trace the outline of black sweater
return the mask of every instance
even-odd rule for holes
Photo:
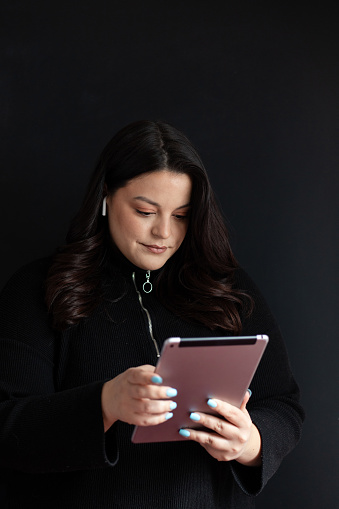
[[[103,383],[132,366],[156,363],[156,353],[148,331],[147,318],[139,303],[131,276],[132,268],[126,269],[107,289],[107,298],[91,317],[62,333],[57,333],[50,327],[44,302],[43,283],[48,266],[48,260],[40,260],[23,268],[12,277],[0,296],[0,467],[5,470],[9,508],[61,509],[162,508],[254,508],[254,498],[278,468],[283,458],[296,444],[300,436],[303,413],[298,401],[300,393],[291,373],[284,344],[275,321],[259,291],[243,270],[237,270],[237,286],[251,294],[256,302],[252,317],[243,323],[243,335],[268,334],[270,341],[251,386],[252,395],[247,407],[262,437],[262,468],[245,467],[235,462],[217,462],[198,443],[186,442],[131,444],[132,426],[118,422],[104,434],[101,409],[101,391]],[[193,337],[216,335],[202,326],[179,319],[161,305],[153,292],[143,295],[143,301],[152,318],[155,336],[160,346],[170,336]],[[136,276],[137,286],[141,290],[145,272],[137,269]]]

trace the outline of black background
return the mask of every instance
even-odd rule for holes
[[[0,287],[20,265],[49,253],[63,241],[70,220],[80,203],[89,175],[102,148],[117,130],[134,119],[165,119],[184,131],[199,149],[232,232],[233,244],[237,257],[262,290],[281,326],[307,414],[302,442],[288,458],[257,500],[257,508],[339,508],[338,489],[339,456],[338,435],[339,416],[338,399],[338,226],[339,44],[338,11],[333,3],[280,2],[176,1],[71,1],[12,0],[1,3],[1,162],[0,185],[1,238]]]

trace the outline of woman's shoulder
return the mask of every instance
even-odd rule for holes
[[[234,273],[234,287],[238,290],[244,291],[253,297],[260,296],[261,298],[261,293],[258,287],[246,270],[242,266],[238,266]]]
[[[49,356],[53,341],[54,336],[49,324],[48,311],[45,301],[45,281],[50,264],[51,258],[44,258],[29,263],[23,266],[15,272],[4,287],[0,295],[0,336],[3,340],[12,342],[13,341],[26,344],[29,348],[33,348]]]
[[[244,330],[248,329],[249,331],[254,330],[256,334],[267,333],[269,332],[280,335],[280,331],[278,332],[279,327],[267,301],[264,295],[252,278],[244,268],[240,267],[236,269],[235,278],[235,287],[239,290],[245,293],[251,297],[253,306],[252,311],[249,316],[245,317],[243,322]]]

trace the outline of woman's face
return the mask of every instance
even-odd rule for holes
[[[189,175],[173,173],[167,170],[160,170],[152,173],[146,173],[129,181],[124,187],[120,188],[111,195],[107,196],[107,211],[110,234],[115,244],[126,258],[135,265],[146,270],[155,270],[161,268],[178,249],[183,241],[187,231],[192,185]]]

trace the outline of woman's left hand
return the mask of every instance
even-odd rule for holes
[[[211,456],[220,461],[227,461],[236,460],[240,463],[250,466],[259,466],[261,463],[261,438],[258,430],[252,422],[246,407],[250,395],[247,391],[240,409],[226,402],[216,399],[209,400],[208,405],[220,414],[221,418],[217,416],[198,412],[191,413],[192,422],[198,423],[212,431],[203,431],[187,428],[180,430],[180,434],[188,438],[201,444]]]

